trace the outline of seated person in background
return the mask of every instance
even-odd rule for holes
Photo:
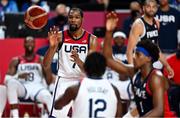
[[[44,80],[42,79],[46,78],[47,85],[51,83],[51,79],[49,79],[52,75],[50,70],[49,73],[44,73],[43,68],[41,64],[41,60],[39,56],[35,54],[34,50],[35,46],[35,39],[32,37],[26,37],[24,40],[24,45],[25,53],[24,55],[13,58],[9,66],[7,73],[5,77],[5,83],[7,87],[7,91],[8,99],[10,104],[11,114],[12,115],[9,116],[18,118],[19,117],[18,106],[18,98],[28,99],[30,98],[31,100],[43,103],[47,106],[48,110],[49,112],[50,110],[52,101],[52,97],[50,93],[46,88],[47,86]]]
[[[129,35],[129,34],[131,27],[133,23],[137,18],[141,16],[142,12],[141,4],[137,1],[132,1],[130,4],[130,16],[126,19],[123,21],[123,30],[128,37]]]
[[[117,89],[116,87],[109,83],[108,79],[103,79],[102,76],[104,74],[106,67],[106,62],[105,58],[102,54],[95,52],[91,52],[87,57],[83,66],[87,77],[83,78],[83,80],[76,85],[74,85],[68,88],[67,89],[63,95],[56,100],[55,105],[55,109],[60,109],[64,106],[68,104],[71,100],[74,100],[73,107],[74,107],[74,111],[73,112],[72,117],[80,118],[95,117],[121,117],[122,106],[121,103],[120,94]]]
[[[63,30],[67,29],[68,25],[67,27],[67,22],[68,18],[67,20],[68,11],[68,7],[66,5],[62,4],[58,4],[56,7],[55,11],[57,15],[57,16],[54,17],[48,20],[47,29],[48,31],[51,27],[55,26],[59,27],[60,32],[62,30]]]
[[[122,61],[127,63],[126,52],[126,48],[127,48],[125,44],[125,41],[127,38],[125,33],[120,31],[117,31],[113,33],[114,45],[112,47],[113,55],[117,58],[118,58]]]
[[[122,111],[123,116],[127,111],[127,108],[129,104],[129,99],[130,101],[133,97],[133,94],[131,90],[130,84],[130,80],[127,78],[129,77],[122,74],[120,74],[108,67],[107,67],[104,75],[103,78],[105,78],[109,79],[112,84],[118,89],[121,94],[120,99],[121,97],[123,108],[123,113]],[[113,33],[113,41],[114,43],[112,47],[113,58],[118,61],[118,60],[122,61],[122,62],[127,64],[126,52],[126,48],[125,41],[127,38],[125,33],[121,31],[117,31]]]
[[[15,1],[11,0],[1,0],[0,3],[0,21],[3,21],[4,19],[4,13],[17,13],[18,11],[17,3]]]
[[[124,61],[122,62],[127,63],[126,52],[126,50],[125,41],[127,37],[126,37],[125,33],[124,33],[120,31],[116,31],[115,33],[114,31],[113,38],[114,45],[112,46],[113,56],[114,59]],[[110,80],[120,80],[118,79],[122,80],[124,80],[123,77],[124,79],[123,75],[122,78],[123,79],[120,79],[120,77],[118,73],[114,71],[107,67],[107,68],[103,77],[104,78],[106,78]],[[102,49],[103,47],[103,43],[102,41],[101,48]]]

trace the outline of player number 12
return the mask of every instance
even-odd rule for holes
[[[93,100],[92,98],[90,99],[89,100],[89,117],[99,117],[101,117],[97,115],[99,114],[97,113],[105,111],[106,107],[106,101],[102,99]],[[92,109],[94,108],[92,107],[96,105],[101,105],[101,107],[96,107],[96,109]],[[94,116],[93,115],[94,113]]]

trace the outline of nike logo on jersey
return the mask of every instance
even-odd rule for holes
[[[72,39],[65,39],[65,42],[67,42],[71,40]]]
[[[83,40],[82,43],[86,43],[87,41],[88,40]]]
[[[72,45],[65,45],[65,52],[70,53],[71,53],[71,52],[73,49],[77,49],[77,52],[80,53],[86,53],[87,51],[87,47],[86,46]]]

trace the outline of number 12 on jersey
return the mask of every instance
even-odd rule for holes
[[[89,117],[102,117],[97,115],[99,114],[97,113],[105,111],[107,106],[106,105],[106,101],[103,99],[97,99],[95,100],[91,98],[90,100],[89,98]]]

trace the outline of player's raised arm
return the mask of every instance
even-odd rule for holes
[[[128,41],[127,49],[126,53],[128,62],[129,64],[133,64],[133,51],[135,48],[139,38],[143,31],[142,30],[143,28],[141,22],[137,19],[133,24],[131,29],[130,32],[129,38]]]
[[[90,40],[90,48],[88,53],[90,53],[96,51],[97,51],[97,37],[95,35],[91,35]]]
[[[46,53],[44,57],[43,63],[44,69],[46,69],[50,68],[53,57],[58,47],[62,42],[62,32],[60,32],[58,28],[54,26],[54,27],[49,29],[51,30],[48,32],[49,46],[49,48]]]
[[[108,14],[107,13],[106,29],[106,34],[104,43],[103,52],[104,56],[105,56],[107,61],[107,65],[114,70],[120,73],[122,73],[132,77],[134,73],[134,68],[132,67],[127,66],[123,64],[120,62],[115,61],[112,56],[112,44],[111,46],[112,39],[112,35],[113,31],[116,27],[116,26],[118,19],[117,15],[113,12],[112,12]]]

